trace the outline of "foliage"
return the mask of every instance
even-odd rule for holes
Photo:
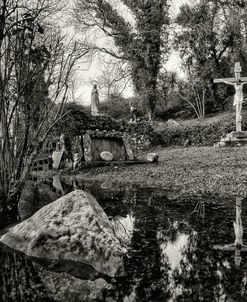
[[[106,114],[98,116],[93,116],[86,112],[85,107],[75,103],[67,103],[64,108],[65,117],[56,124],[53,130],[52,134],[58,137],[62,134],[61,133],[65,134],[65,139],[66,149],[69,155],[73,145],[73,139],[78,135],[82,140],[82,137],[85,133],[86,130],[107,132],[108,131],[125,132],[130,134],[130,139],[135,146],[139,149],[144,149],[148,148],[152,144],[156,144],[158,140],[157,136],[154,131],[153,127],[147,122],[143,120],[136,123],[130,123],[123,119],[115,119]]]
[[[83,130],[86,129],[90,119],[90,115],[87,111],[86,113],[84,107],[79,104],[70,102],[66,103],[63,109],[63,113],[65,114],[64,118],[57,123],[54,127],[52,133],[52,135],[59,136],[63,133],[67,137],[72,137],[76,136],[81,135]]]
[[[187,4],[181,6],[179,15],[176,20],[179,27],[175,36],[175,47],[180,52],[184,68],[187,73],[189,82],[193,83],[198,80],[203,86],[208,99],[214,99],[214,107],[222,108],[221,104],[227,94],[226,88],[224,89],[213,83],[213,79],[219,77],[225,77],[231,75],[232,67],[235,59],[242,60],[244,57],[242,53],[246,30],[246,26],[241,30],[241,24],[246,24],[246,16],[244,16],[244,8],[238,7],[238,4],[225,1],[213,0],[215,1],[201,1],[192,7]],[[208,106],[209,113],[211,108]]]
[[[170,109],[176,107],[178,104],[177,99],[174,99],[174,95],[173,92],[178,79],[176,73],[172,72],[168,72],[167,70],[161,70],[159,73],[157,81],[157,85],[158,97],[156,109],[157,112],[157,108],[158,106],[159,116],[161,115],[161,112],[165,112]],[[156,111],[156,115],[157,117],[157,113]]]
[[[159,143],[164,146],[201,146],[213,146],[213,144],[220,141],[221,137],[225,136],[225,134],[235,130],[235,121],[234,114],[229,114],[223,116],[223,117],[209,123],[198,122],[193,124],[186,123],[176,127],[163,126],[163,129],[160,128],[156,130],[156,133],[159,137]],[[243,120],[243,130],[247,128],[247,123]]]
[[[205,97],[206,92],[206,88],[203,83],[195,79],[190,78],[190,82],[180,82],[180,86],[178,90],[177,91],[178,96],[180,97],[188,103],[192,108],[198,118],[202,118],[205,117],[205,111],[206,99],[205,101],[206,95]]]
[[[97,68],[100,73],[99,75],[94,77],[90,79],[90,83],[92,86],[96,83],[99,88],[101,92],[101,96],[106,102],[110,102],[113,96],[121,98],[122,95],[126,89],[130,87],[129,83],[131,82],[131,77],[129,65],[121,60],[116,58],[110,57],[110,59],[103,57],[105,56],[100,56],[99,61],[101,61],[97,64]]]
[[[76,44],[68,45],[59,30],[52,30],[45,17],[57,7],[52,1],[12,1],[4,0],[1,8],[0,39],[0,61],[1,65],[0,76],[0,189],[1,193],[0,212],[9,210],[13,210],[17,215],[17,207],[20,194],[23,188],[24,182],[36,156],[42,147],[44,141],[54,125],[62,116],[62,106],[66,99],[70,77],[75,63],[84,53],[78,50]],[[57,101],[60,105],[54,106]]]
[[[132,97],[134,98],[126,98],[119,96],[111,95],[110,100],[108,101],[101,102],[99,108],[100,108],[100,112],[103,112],[115,119],[122,119],[129,120],[130,118],[130,103],[134,104],[134,105],[137,110],[136,114],[138,118],[139,117],[143,116],[144,113],[141,105],[138,98]]]
[[[68,103],[64,106],[63,113],[66,114],[64,118],[57,123],[53,130],[54,135],[59,136],[62,132],[68,137],[72,137],[84,134],[86,130],[95,130],[97,129],[101,131],[105,130],[108,131],[114,130],[117,131],[124,131],[126,126],[125,121],[115,119],[106,114],[97,116],[91,116],[90,112],[89,108],[88,108],[76,103]]]
[[[125,106],[129,105],[128,103],[129,99],[120,99],[122,98],[113,101],[116,105],[117,109],[115,115],[119,114],[120,119],[116,119],[108,114],[107,109],[104,114],[97,116],[92,116],[89,111],[89,108],[76,103],[66,103],[64,107],[63,112],[65,115],[63,119],[59,121],[54,127],[53,132],[55,135],[59,135],[62,133],[72,136],[80,135],[84,133],[85,130],[95,130],[97,129],[101,131],[105,130],[109,131],[113,130],[118,131],[124,131],[140,133],[144,134],[150,132],[152,128],[149,124],[144,121],[141,121],[137,123],[128,123],[128,120],[123,119],[125,112],[121,110],[117,111],[119,106],[125,101]],[[111,114],[114,109],[106,101],[105,105],[110,106],[109,111]],[[104,108],[103,106],[100,108]]]
[[[77,0],[75,11],[75,17],[81,28],[86,29],[99,28],[107,36],[112,38],[119,52],[117,53],[110,49],[105,47],[90,46],[91,49],[98,50],[107,53],[125,61],[129,64],[131,71],[132,81],[137,92],[142,98],[148,108],[149,118],[153,114],[156,102],[156,94],[157,78],[160,66],[162,43],[167,41],[167,26],[169,22],[168,17],[168,6],[167,1],[152,0],[144,1],[136,1],[122,0],[123,4],[129,9],[134,17],[134,25],[124,19],[119,13],[108,1],[90,0]]]
[[[158,83],[159,93],[161,101],[160,103],[163,108],[167,110],[168,109],[173,108],[177,106],[182,108],[185,103],[190,106],[194,113],[198,117],[205,117],[206,101],[206,88],[203,83],[198,79],[190,77],[189,81],[178,78],[177,74],[174,72],[166,72],[168,71],[160,73],[158,80],[159,79]],[[171,103],[170,97],[173,102]]]
[[[131,133],[135,134],[133,133],[148,135],[151,137],[153,137],[154,133],[154,129],[153,128],[150,124],[145,121],[141,121],[137,123],[130,123],[126,125],[126,131],[130,133]]]

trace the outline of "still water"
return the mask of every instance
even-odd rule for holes
[[[61,261],[55,265],[46,259],[34,259],[0,245],[0,301],[106,301],[110,302],[117,301],[129,302],[138,301],[247,301],[247,245],[247,237],[245,232],[247,224],[247,213],[246,200],[239,198],[227,200],[210,196],[191,196],[175,197],[168,192],[151,188],[141,188],[137,186],[120,186],[114,187],[108,183],[97,183],[78,181],[62,181],[58,177],[40,182],[29,181],[22,197],[20,213],[24,220],[41,207],[76,188],[82,189],[91,193],[98,201],[110,219],[117,220],[122,227],[129,242],[128,255],[125,262],[126,276],[113,278],[91,274],[89,269],[81,267],[76,263]]]

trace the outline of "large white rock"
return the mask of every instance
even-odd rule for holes
[[[103,209],[92,195],[81,190],[76,190],[51,203],[37,211],[33,216],[12,228],[0,239],[5,244],[13,248],[21,251],[30,256],[54,259],[64,259],[91,264],[97,271],[110,276],[124,275],[124,263],[123,259],[126,249],[115,235],[114,228]]]

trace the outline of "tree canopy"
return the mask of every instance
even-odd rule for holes
[[[127,20],[106,0],[76,0],[75,17],[81,28],[85,30],[95,28],[99,28],[108,37],[113,39],[116,49],[111,49],[104,46],[90,45],[91,49],[99,50],[121,59],[127,61],[131,69],[132,80],[136,91],[141,97],[146,106],[150,118],[152,117],[156,103],[157,89],[157,78],[161,62],[162,51],[166,51],[167,41],[167,30],[169,23],[168,10],[169,8],[168,1],[164,0],[131,1],[127,0],[121,1],[129,10],[134,18],[133,24]]]
[[[207,99],[211,101],[214,106],[219,107],[227,96],[226,89],[219,88],[213,83],[213,79],[219,77],[228,77],[233,75],[233,67],[235,61],[240,61],[243,66],[243,73],[246,69],[246,26],[247,22],[245,9],[247,5],[242,1],[233,1],[209,0],[207,1],[200,1],[194,5],[185,4],[181,6],[176,21],[178,28],[176,32],[174,42],[175,48],[179,51],[182,61],[182,65],[189,79],[197,88],[199,84],[206,90]]]

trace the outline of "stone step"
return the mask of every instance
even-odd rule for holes
[[[223,139],[222,137],[220,141],[223,142],[228,142],[235,141],[238,139],[229,137],[224,137]]]
[[[247,138],[229,138],[225,137],[223,138],[219,141],[224,142],[245,142],[246,141],[247,143]]]
[[[232,132],[227,134],[226,137],[239,138],[247,138],[247,131],[234,131]]]
[[[218,145],[219,147],[223,147],[230,146],[228,147],[239,146],[243,146],[247,145],[247,141],[229,141],[227,142],[219,142]]]
[[[221,141],[237,141],[240,139],[235,137],[234,137],[227,135],[226,136],[221,138]]]
[[[220,142],[214,145],[219,147],[230,146],[240,146],[247,145],[247,131],[234,131],[230,133],[227,133],[225,137],[221,138]]]
[[[225,147],[229,146],[229,147],[233,146],[231,147],[236,146],[243,146],[247,145],[247,140],[222,140],[214,145],[217,147]]]
[[[237,141],[239,142],[243,142],[247,141],[247,137],[245,138],[238,138]]]

